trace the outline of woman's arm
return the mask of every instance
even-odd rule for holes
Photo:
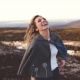
[[[60,62],[60,66],[59,64],[58,67],[62,67],[65,66],[65,59],[60,56],[57,54],[57,58]],[[62,39],[59,35],[56,37],[60,38],[58,39],[60,43],[63,43]]]

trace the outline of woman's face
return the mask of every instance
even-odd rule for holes
[[[34,22],[35,22],[37,29],[36,27],[36,31],[42,31],[48,29],[49,29],[49,24],[47,20],[41,16],[40,16],[36,18]]]

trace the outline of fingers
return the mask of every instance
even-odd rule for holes
[[[63,67],[65,64],[65,60],[61,60],[61,64],[57,67]]]
[[[36,80],[34,76],[33,78],[31,75],[31,80]]]

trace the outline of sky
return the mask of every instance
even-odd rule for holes
[[[53,20],[68,19],[80,19],[80,0],[0,0],[0,21],[11,21],[26,20],[31,20],[33,16],[38,15],[40,15],[44,17],[48,20]]]

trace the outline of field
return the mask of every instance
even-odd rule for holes
[[[25,39],[23,38],[26,33],[26,28],[0,28],[0,41],[22,41]],[[77,29],[73,28],[75,29],[52,29],[51,27],[51,31],[58,34],[63,40],[74,41],[80,41],[80,28],[75,28]]]
[[[60,36],[63,40],[76,41],[80,41],[80,28],[72,28],[70,29],[51,29],[51,31],[60,35]]]

